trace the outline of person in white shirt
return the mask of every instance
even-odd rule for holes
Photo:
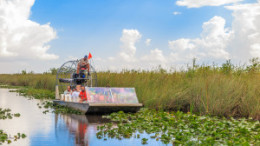
[[[72,93],[71,87],[69,86],[67,86],[67,90],[64,91],[64,95],[71,95]]]
[[[72,99],[73,101],[77,101],[79,99],[79,95],[81,91],[80,89],[80,85],[77,85],[75,91],[72,92]]]

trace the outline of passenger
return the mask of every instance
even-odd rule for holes
[[[68,88],[64,91],[64,95],[71,95],[72,93],[71,87],[69,86],[66,87]]]
[[[85,86],[81,86],[81,91],[79,95],[80,99],[81,104],[83,102],[87,102],[87,95],[85,90]]]
[[[86,55],[85,54],[84,58],[80,59],[80,61],[78,63],[77,68],[77,72],[75,73],[79,74],[80,69],[83,68],[87,69],[88,73],[89,76],[91,74],[89,72],[90,68],[89,70],[88,56]]]
[[[80,85],[77,85],[75,91],[72,92],[72,99],[75,100],[73,99],[78,99],[79,97],[80,91],[81,93],[80,89]]]

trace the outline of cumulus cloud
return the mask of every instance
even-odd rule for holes
[[[109,58],[104,58],[97,60],[96,64],[98,70],[109,70],[120,71],[123,69],[150,69],[157,66],[166,64],[167,60],[163,54],[163,51],[157,48],[155,49],[149,50],[151,51],[147,54],[136,54],[137,49],[136,44],[140,39],[141,39],[142,35],[137,29],[123,29],[122,34],[120,40],[122,44],[121,46],[121,50],[117,55],[108,57]],[[150,44],[151,39],[146,39],[146,45]]]
[[[124,29],[122,33],[121,41],[123,44],[123,50],[119,53],[119,57],[114,56],[113,59],[104,60],[104,63],[113,64],[112,68],[116,70],[120,70],[123,68],[133,69],[134,68],[150,69],[156,66],[161,65],[168,68],[189,62],[194,58],[198,59],[202,62],[222,62],[228,59],[231,59],[236,62],[244,62],[253,57],[260,57],[260,0],[257,3],[226,6],[226,8],[232,11],[233,19],[232,25],[229,29],[225,26],[226,20],[219,16],[215,16],[202,24],[202,32],[200,33],[200,37],[194,38],[181,38],[168,41],[169,53],[164,53],[165,50],[155,49],[150,50],[147,54],[136,54],[137,49],[136,42],[142,37],[138,30],[130,30]],[[127,60],[133,58],[131,63]]]
[[[181,38],[168,41],[169,50],[163,50],[156,48],[151,50],[145,54],[137,54],[138,50],[143,49],[137,47],[138,41],[142,39],[142,34],[136,29],[123,29],[121,39],[120,37],[121,49],[116,55],[105,58],[97,58],[97,64],[102,65],[102,70],[109,69],[115,70],[139,68],[145,69],[161,65],[168,67],[189,62],[193,58],[197,58],[202,61],[208,61],[212,62],[218,60],[225,61],[223,60],[229,59],[243,61],[247,60],[253,57],[260,57],[260,1],[249,4],[233,4],[240,1],[242,0],[227,0],[221,1],[217,0],[209,1],[178,0],[177,5],[189,7],[216,6],[228,4],[232,4],[231,6],[225,6],[225,8],[231,11],[233,18],[231,27],[227,28],[225,25],[225,19],[219,16],[215,16],[202,24],[202,31],[199,37],[195,38]],[[40,66],[35,61],[29,63],[25,60],[53,60],[58,58],[57,55],[48,53],[49,47],[48,42],[56,38],[56,33],[49,23],[42,25],[29,20],[30,10],[35,0],[1,0],[0,5],[0,67],[10,67],[14,64],[13,59],[17,60],[15,67],[19,62],[21,66]],[[148,46],[151,44],[151,39],[145,39],[145,45]],[[24,63],[19,60],[19,58],[23,58]],[[7,63],[3,63],[4,59]],[[177,15],[178,13],[172,12]]]
[[[145,55],[140,58],[140,62],[142,62],[143,68],[146,67],[146,68],[148,67],[149,68],[161,65],[161,66],[166,67],[167,62],[167,58],[163,55],[163,51],[157,48],[152,50],[151,50],[149,54]]]
[[[244,1],[242,0],[179,0],[175,3],[179,6],[185,6],[189,8],[197,8],[205,6],[219,6],[227,4],[238,3],[236,2]]]
[[[240,4],[229,6],[225,6],[225,8],[231,10],[232,12],[233,19],[231,28],[225,28],[225,19],[217,15],[207,22],[202,25],[203,31],[200,38],[191,39],[187,38],[183,38],[175,40],[169,41],[169,46],[172,50],[171,56],[172,60],[176,62],[180,62],[186,59],[197,58],[204,60],[210,60],[214,61],[220,59],[231,59],[236,62],[245,62],[254,57],[260,57],[260,1],[249,4]]]
[[[227,59],[229,58],[229,54],[226,49],[228,43],[232,36],[232,31],[225,28],[225,21],[222,17],[216,16],[204,23],[202,27],[203,29],[202,33],[200,38],[191,39],[185,38],[174,40],[168,42],[170,50],[171,49],[172,50],[171,55],[174,61],[178,61],[180,62],[186,60],[191,60],[192,58],[209,59]]]
[[[1,0],[0,3],[0,54],[1,60],[9,59],[11,58],[15,59],[19,58],[28,59],[36,59],[49,60],[58,59],[58,55],[47,53],[47,52],[50,47],[47,43],[52,40],[56,38],[56,33],[49,23],[41,25],[33,21],[29,20],[31,6],[34,4],[34,0]]]
[[[180,15],[182,13],[180,12],[177,11],[173,12],[173,15]]]
[[[223,17],[215,16],[202,24],[202,31],[199,37],[195,38],[181,38],[168,41],[169,50],[152,49],[146,54],[136,54],[137,49],[143,49],[136,47],[136,42],[141,38],[141,34],[137,29],[131,30],[124,29],[122,33],[121,41],[123,44],[123,49],[119,54],[120,57],[113,56],[112,59],[102,61],[110,67],[106,69],[111,69],[119,71],[123,68],[132,69],[150,69],[160,65],[169,69],[173,66],[178,67],[189,62],[194,58],[196,58],[201,62],[223,62],[228,59],[232,59],[233,62],[244,62],[253,57],[260,57],[260,0],[258,2],[249,4],[234,4],[231,6],[226,6],[224,7],[232,12],[233,20],[230,28],[226,27],[226,21]],[[213,1],[209,4],[208,1],[198,1],[197,3],[185,4],[188,7],[197,7],[210,5],[220,5],[237,2],[236,0],[231,1]],[[135,58],[130,62],[126,62],[129,58]],[[146,39],[146,44],[150,44],[150,40]],[[188,0],[182,0],[182,2],[193,2]],[[184,5],[184,3],[179,3],[180,5]]]
[[[129,56],[136,58],[131,62],[126,62],[118,57],[114,56],[113,59],[103,61],[103,63],[107,63],[108,69],[111,69],[119,71],[123,68],[132,69],[151,69],[159,65],[160,65],[169,69],[174,66],[179,67],[189,62],[194,58],[197,58],[200,62],[204,62],[208,63],[213,62],[223,62],[228,59],[232,59],[233,62],[243,62],[247,61],[253,57],[260,57],[260,0],[259,2],[248,4],[242,4],[229,6],[225,6],[225,8],[231,10],[233,18],[231,27],[229,28],[225,26],[226,20],[219,16],[215,16],[202,24],[202,31],[199,37],[195,38],[181,38],[168,41],[168,46],[170,50],[161,50],[157,48],[151,50],[145,54],[136,54],[137,49],[142,49],[135,46],[137,41],[142,37],[138,30],[123,30],[121,41],[124,44],[129,44],[123,46],[132,46],[130,47],[124,47],[123,53],[128,52]],[[129,38],[124,40],[128,40],[123,42],[122,38]]]
[[[120,57],[124,60],[128,62],[131,62],[135,60],[136,47],[135,45],[137,41],[141,38],[141,35],[138,30],[132,29],[124,29],[122,33],[122,38],[121,36],[120,40],[122,43],[121,49],[122,47],[122,49],[120,53]]]
[[[248,60],[249,58],[256,57],[260,57],[260,5],[260,1],[258,1],[258,2],[250,4],[243,4],[230,6],[226,6],[226,8],[233,11],[232,15],[234,19],[232,23],[232,29],[234,33],[233,38],[229,44],[228,48],[230,48],[230,51],[235,59],[240,60]]]
[[[136,47],[136,43],[140,40],[142,36],[140,32],[138,30],[134,29],[123,29],[122,32],[122,36],[120,37],[121,47],[120,45],[121,49],[115,56],[110,56],[106,58],[98,58],[100,59],[96,60],[97,70],[111,70],[118,71],[124,69],[128,69],[137,68],[138,66],[139,65],[135,63],[138,62],[138,58],[136,56],[136,52],[137,48]]]
[[[145,44],[147,45],[145,46],[150,46],[151,40],[152,39],[146,39]]]
[[[120,39],[123,45],[121,46],[122,48],[121,52],[119,52],[119,57],[110,57],[109,56],[108,61],[112,62],[113,65],[116,65],[112,68],[115,69],[117,65],[117,69],[131,69],[136,68],[134,69],[140,68],[145,69],[149,69],[156,66],[163,65],[161,66],[166,66],[167,60],[163,54],[163,51],[157,48],[155,49],[150,50],[150,54],[136,54],[137,46],[136,48],[136,43],[140,40],[142,36],[140,32],[138,30],[134,29],[123,29],[122,33],[122,37]],[[145,43],[146,43],[147,46],[150,45],[151,39],[146,39]]]

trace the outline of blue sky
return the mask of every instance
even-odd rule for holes
[[[54,40],[50,43],[53,48],[49,51],[57,54],[64,55],[71,53],[76,54],[73,56],[79,56],[86,51],[90,51],[99,56],[103,57],[117,53],[120,49],[120,37],[123,29],[138,29],[143,35],[143,39],[147,38],[151,38],[154,40],[152,44],[156,47],[167,50],[168,48],[168,40],[176,39],[182,37],[194,38],[199,36],[202,29],[201,24],[217,14],[227,19],[227,26],[230,26],[232,17],[231,16],[231,12],[221,7],[207,7],[191,9],[184,7],[177,6],[173,0],[167,0],[163,1],[159,0],[108,0],[99,1],[87,0],[78,0],[74,1],[70,0],[36,0],[32,8],[32,12],[30,19],[44,25],[50,21],[52,27],[57,31],[59,38]],[[144,47],[144,43],[140,42],[137,44],[144,49],[150,49]],[[183,13],[180,15],[173,15],[174,10]],[[63,54],[61,50],[66,50]]]
[[[5,0],[0,6],[4,13],[0,13],[3,25],[0,25],[0,39],[2,40],[0,44],[0,67],[9,67],[8,70],[0,72],[18,72],[23,69],[32,70],[39,72],[47,71],[50,67],[58,67],[65,61],[71,59],[79,58],[91,52],[98,65],[107,66],[100,69],[113,69],[111,70],[126,68],[151,68],[155,66],[162,65],[167,68],[174,66],[180,66],[190,62],[192,58],[197,58],[200,63],[210,63],[214,62],[221,63],[228,59],[236,61],[244,61],[250,58],[260,56],[260,44],[257,40],[260,36],[260,29],[256,20],[258,17],[260,2],[256,0],[213,0],[209,1],[201,0],[128,0],[101,0],[97,1],[89,0],[20,0]],[[14,70],[10,61],[18,62],[20,67]],[[41,63],[45,66],[38,67]],[[149,39],[150,43],[145,42]],[[174,12],[179,15],[173,15]]]

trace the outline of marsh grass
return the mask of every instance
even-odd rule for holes
[[[19,88],[15,90],[14,91],[19,93],[20,95],[33,98],[38,99],[55,99],[55,93],[53,91],[45,89],[37,89],[29,87],[22,87],[24,88]]]
[[[244,117],[252,117],[256,119],[260,119],[260,64],[257,60],[253,60],[251,65],[242,67],[236,67],[228,61],[220,67],[212,66],[199,66],[194,64],[193,66],[184,71],[176,71],[168,73],[164,70],[160,68],[156,70],[148,72],[144,71],[122,71],[121,73],[101,72],[98,73],[99,85],[103,86],[108,85],[112,87],[135,87],[139,101],[143,103],[145,107],[174,111],[180,110],[186,112],[191,110],[195,113],[203,115],[207,114],[221,116]]]
[[[1,74],[0,77],[0,84],[4,85],[17,86],[31,87],[37,89],[46,89],[52,91],[54,90],[56,81],[56,76],[51,74],[33,74],[29,73],[31,74]]]
[[[258,59],[251,59],[251,64],[244,66],[235,66],[228,61],[220,66],[197,65],[194,60],[193,65],[184,70],[178,71],[167,71],[159,67],[158,69],[151,71],[124,70],[120,72],[98,72],[98,86],[103,87],[107,86],[114,87],[135,87],[139,101],[146,107],[153,109],[169,111],[175,111],[180,110],[186,112],[190,111],[202,115],[213,115],[231,117],[251,117],[260,120],[260,64]],[[0,84],[6,84],[16,86],[28,86],[34,89],[42,89],[54,92],[56,75],[46,74],[0,74]]]

